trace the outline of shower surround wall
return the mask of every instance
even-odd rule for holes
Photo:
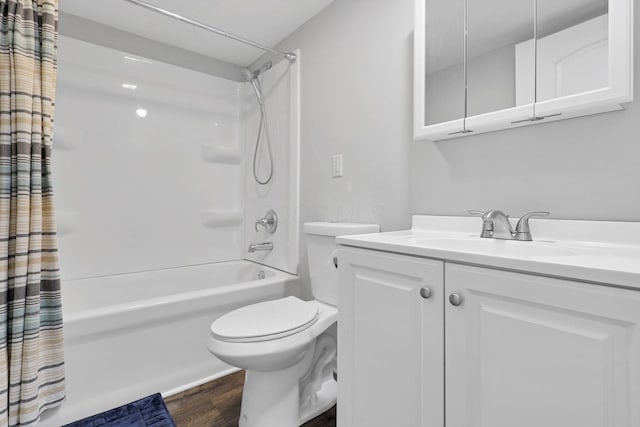
[[[267,186],[256,186],[251,170],[258,119],[256,98],[247,83],[227,80],[143,57],[63,36],[59,41],[58,89],[54,144],[54,178],[61,264],[68,396],[61,409],[44,417],[43,427],[58,426],[156,392],[171,394],[231,372],[232,368],[210,354],[205,346],[210,323],[226,312],[252,303],[299,294],[298,277],[241,259],[246,258],[296,274],[298,263],[298,236],[299,64],[278,63],[261,78],[268,111],[275,165],[273,181]],[[254,222],[270,208],[276,209],[281,218],[277,233],[265,237],[253,230]],[[266,240],[274,242],[274,252],[247,254],[248,243]]]
[[[61,36],[59,46],[58,94],[54,141],[54,183],[56,188],[62,274],[64,280],[136,272],[239,259],[243,257],[243,163],[239,136],[241,83],[230,81]]]
[[[281,60],[260,77],[264,93],[274,158],[273,180],[267,185],[259,185],[253,180],[252,165],[260,113],[254,92],[248,83],[231,81],[70,38],[61,35],[55,139],[55,174],[62,269],[65,280],[144,271],[247,258],[296,275],[298,269],[299,173],[299,80],[300,56],[294,65]],[[279,217],[279,227],[274,235],[254,230],[254,223],[270,209],[275,209]],[[247,253],[249,243],[274,242],[273,252]],[[259,150],[259,170],[261,175],[268,172],[264,135]]]

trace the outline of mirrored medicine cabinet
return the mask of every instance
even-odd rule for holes
[[[416,0],[414,95],[414,137],[418,140],[440,140],[622,109],[633,97],[633,0]]]

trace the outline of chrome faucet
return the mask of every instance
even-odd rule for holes
[[[264,243],[250,244],[248,250],[249,253],[253,253],[257,251],[269,251],[273,250],[274,246],[275,245],[271,242],[262,242]]]
[[[482,217],[483,223],[480,237],[506,240],[533,241],[529,224],[530,217],[539,217],[548,216],[550,212],[533,212],[523,215],[517,223],[515,231],[513,229],[508,215],[499,210],[492,210],[485,212],[474,210],[470,210],[469,214]]]
[[[263,226],[268,233],[273,234],[277,229],[278,224],[278,220],[277,215],[275,211],[271,209],[266,213],[264,217],[260,219],[255,222],[255,228],[256,232],[259,231],[257,226]]]

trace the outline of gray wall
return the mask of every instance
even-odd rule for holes
[[[640,221],[640,99],[626,110],[435,143],[412,141],[412,49],[414,0],[336,0],[333,4],[285,40],[280,47],[284,49],[302,48],[302,186],[303,220],[315,219],[377,221],[387,230],[408,227],[411,213],[460,215],[471,209],[501,208],[514,216],[533,210],[550,210],[555,218],[626,220]],[[335,153],[344,153],[345,177],[337,180],[330,177],[331,155]],[[640,51],[640,40],[636,40],[636,52]],[[636,7],[636,27],[640,24]]]
[[[412,146],[412,112],[413,0],[336,0],[333,4],[300,28],[279,46],[283,51],[301,48],[301,218],[303,222],[324,220],[379,223],[384,231],[410,228],[411,185],[409,169]],[[310,297],[305,241],[302,234],[299,272],[305,286],[302,294]],[[340,153],[344,155],[344,177],[331,179],[331,155]],[[269,56],[265,55],[253,65],[258,66]]]
[[[409,181],[410,152],[413,146],[411,125],[412,109],[411,103],[413,40],[413,0],[338,0],[303,26],[278,46],[283,50],[302,49],[301,58],[302,129],[301,138],[301,216],[303,221],[316,220],[379,222],[385,230],[408,228],[410,224],[410,201],[412,185]],[[344,154],[344,178],[331,179],[331,155]],[[253,65],[264,62],[265,56]]]

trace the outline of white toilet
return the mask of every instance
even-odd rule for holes
[[[337,384],[335,380],[336,360],[338,277],[334,258],[336,249],[335,236],[379,232],[379,226],[371,224],[336,223],[304,223],[307,242],[309,269],[314,300],[306,301],[291,297],[250,305],[233,311],[214,321],[211,326],[208,347],[211,352],[226,363],[246,370],[241,412],[239,427],[297,427],[325,411],[336,403]]]

